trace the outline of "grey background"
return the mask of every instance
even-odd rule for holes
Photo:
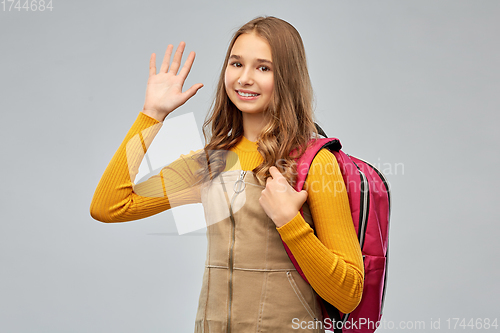
[[[300,31],[305,44],[317,102],[317,119],[330,136],[340,137],[346,152],[393,169],[388,175],[393,191],[389,279],[384,319],[392,322],[424,320],[428,332],[431,320],[441,319],[441,329],[446,331],[446,318],[497,318],[499,291],[497,210],[499,150],[498,117],[500,84],[499,75],[500,1],[210,1],[134,1],[53,1],[53,12],[0,11],[0,85],[2,181],[0,239],[0,332],[189,332],[193,330],[207,242],[202,234],[176,235],[171,211],[136,222],[105,224],[91,219],[89,212],[90,199],[103,172],[143,105],[150,53],[157,52],[158,66],[168,43],[187,42],[187,50],[198,52],[187,86],[201,81],[206,86],[176,114],[193,112],[200,127],[210,104],[230,35],[242,24],[259,15],[273,15],[289,21]],[[404,169],[393,170],[397,163],[403,163]]]

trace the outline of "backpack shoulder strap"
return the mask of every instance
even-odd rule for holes
[[[300,191],[302,190],[309,171],[311,165],[314,158],[322,148],[327,148],[331,151],[339,151],[342,146],[339,139],[335,138],[325,138],[321,139],[311,139],[308,147],[306,151],[297,161],[297,178],[295,184],[295,190]]]
[[[297,177],[294,187],[296,191],[301,191],[305,182],[309,169],[314,158],[321,149],[326,147],[337,151],[341,149],[341,145],[339,140],[335,138],[327,138],[323,139],[313,139],[308,143],[308,147],[305,152],[297,161]],[[295,267],[297,271],[306,282],[309,283],[303,272],[297,262],[290,250],[284,241],[283,242],[284,247],[290,259]],[[304,216],[302,206],[300,212],[302,216]]]
[[[332,151],[338,152],[342,147],[339,139],[335,138],[328,138],[317,124],[316,125],[321,135],[325,136],[325,139],[313,139],[308,143],[308,147],[306,151],[297,161],[297,178],[295,184],[295,190],[300,191],[302,190],[311,165],[314,158],[322,148],[326,148]],[[342,321],[339,311],[329,303],[322,301],[320,301],[322,314],[325,318],[329,317],[333,323],[340,322]],[[308,284],[309,282],[285,242],[283,242],[284,247],[290,259],[294,265],[297,271]],[[334,327],[334,333],[342,333],[342,331],[339,327]],[[304,214],[301,206],[300,211],[302,217]],[[318,296],[320,300],[322,299]]]

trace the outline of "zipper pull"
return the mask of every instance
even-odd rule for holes
[[[233,189],[235,193],[239,193],[243,191],[245,189],[246,185],[244,181],[244,177],[246,173],[247,172],[242,170],[238,179],[235,183]]]

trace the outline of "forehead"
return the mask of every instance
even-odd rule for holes
[[[272,55],[270,47],[267,41],[253,32],[251,33],[245,33],[239,36],[236,40],[231,50],[231,55],[236,55],[240,56],[244,58],[253,59],[264,59],[272,61]]]

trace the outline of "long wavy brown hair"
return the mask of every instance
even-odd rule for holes
[[[202,129],[205,140],[208,144],[194,157],[201,166],[197,173],[201,181],[206,182],[218,176],[226,167],[226,159],[228,151],[239,143],[243,135],[242,113],[235,106],[227,95],[225,87],[225,72],[234,43],[239,36],[246,33],[255,33],[267,41],[271,49],[273,66],[274,82],[273,94],[267,110],[264,111],[266,124],[259,135],[257,141],[258,151],[265,161],[252,170],[257,177],[264,181],[270,176],[269,169],[273,165],[277,167],[292,186],[296,183],[296,166],[294,160],[302,155],[310,139],[319,137],[314,123],[313,104],[313,93],[307,66],[305,51],[302,40],[297,30],[289,23],[275,17],[268,16],[255,18],[241,27],[233,36],[228,48],[219,79],[216,94],[209,113],[205,119]],[[206,132],[210,127],[210,133]]]

